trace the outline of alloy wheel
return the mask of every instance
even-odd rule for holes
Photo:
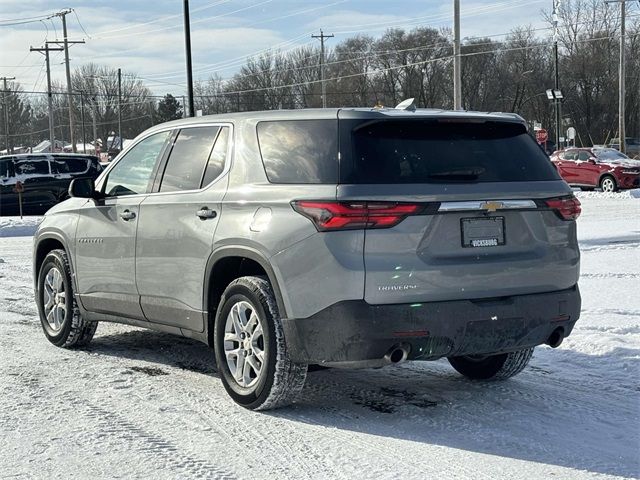
[[[239,386],[246,388],[251,387],[257,383],[264,369],[265,361],[263,322],[255,308],[248,301],[239,301],[233,305],[227,316],[224,334],[224,352],[228,367],[232,376]]]
[[[602,187],[603,192],[613,192],[615,189],[615,185],[614,181],[610,178],[606,178],[602,180],[601,189]]]
[[[58,332],[62,328],[67,311],[66,294],[64,286],[63,276],[58,268],[53,267],[47,272],[44,283],[44,311],[47,322],[53,332]]]

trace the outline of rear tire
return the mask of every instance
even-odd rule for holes
[[[65,348],[81,347],[87,345],[92,339],[97,327],[97,322],[88,322],[81,317],[74,295],[70,266],[66,252],[60,248],[48,253],[43,262],[38,275],[38,289],[36,293],[36,301],[43,330],[46,337],[54,345]]]
[[[237,404],[252,410],[268,410],[290,405],[302,389],[306,379],[307,365],[294,363],[290,358],[284,336],[284,332],[271,285],[265,278],[250,276],[238,278],[230,283],[224,292],[217,310],[214,326],[214,347],[216,360],[223,384],[227,392]]]
[[[503,380],[514,376],[521,372],[528,364],[533,354],[534,348],[528,348],[521,350],[508,353],[478,357],[471,356],[449,357],[448,360],[455,370],[468,378],[478,380]]]

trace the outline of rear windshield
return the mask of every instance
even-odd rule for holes
[[[559,178],[551,163],[522,125],[503,122],[487,122],[479,123],[426,120],[387,120],[374,122],[348,121],[341,125],[343,159],[341,163],[341,176],[344,183],[371,183],[375,184],[412,183],[499,182],[538,181],[555,180]],[[348,135],[351,141],[350,147],[343,142]]]

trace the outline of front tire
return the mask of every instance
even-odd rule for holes
[[[308,365],[294,363],[290,358],[285,341],[283,329],[272,288],[265,278],[249,276],[237,279],[230,283],[223,294],[217,310],[214,326],[214,347],[216,360],[223,384],[227,392],[235,402],[248,409],[255,410],[267,410],[282,407],[291,404],[304,386]]]
[[[471,356],[449,357],[448,360],[455,370],[468,378],[478,380],[503,380],[514,376],[521,372],[528,364],[533,354],[534,348],[528,348],[521,350],[502,354],[483,356]]]
[[[600,182],[600,187],[603,192],[616,192],[618,188],[617,184],[614,178],[608,175],[607,175],[603,177],[602,178]]]
[[[97,327],[97,322],[88,322],[82,318],[75,300],[70,266],[66,252],[59,248],[48,253],[41,266],[38,277],[38,288],[36,294],[36,301],[43,330],[46,337],[54,345],[65,348],[81,347],[88,344],[92,339]]]

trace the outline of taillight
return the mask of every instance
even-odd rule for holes
[[[331,231],[336,230],[359,229],[389,228],[398,224],[409,215],[416,214],[423,209],[422,205],[409,203],[387,202],[361,202],[313,201],[302,200],[291,202],[294,210],[312,220],[318,231]]]
[[[581,205],[578,199],[573,196],[568,197],[556,198],[545,200],[547,206],[555,211],[558,216],[564,220],[574,220],[578,218],[581,213]]]

